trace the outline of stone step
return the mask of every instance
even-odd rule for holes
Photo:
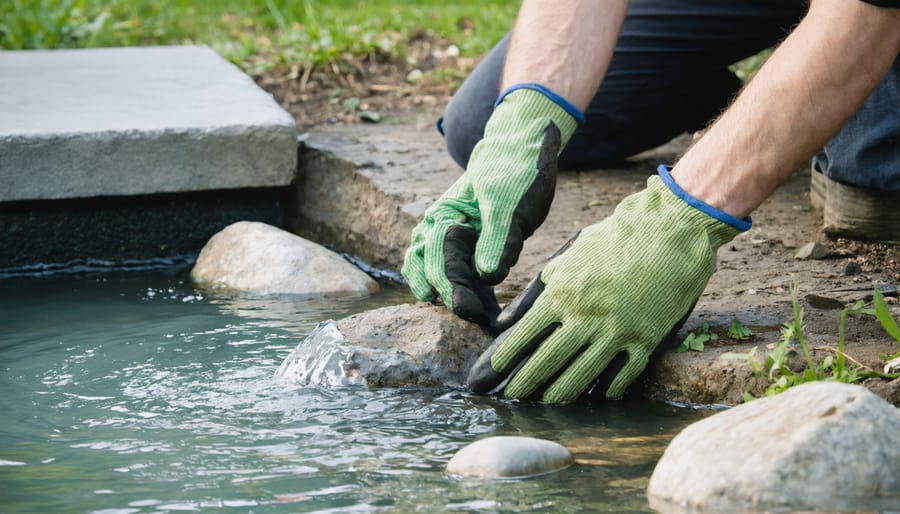
[[[249,77],[205,46],[182,46],[72,50],[0,52],[0,178],[0,202],[165,193],[280,186],[290,184],[296,169],[296,128],[293,118]]]

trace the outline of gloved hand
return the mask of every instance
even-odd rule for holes
[[[659,177],[651,177],[645,190],[625,198],[610,217],[584,229],[557,253],[535,279],[500,315],[497,328],[504,331],[482,355],[470,372],[467,383],[472,391],[482,393],[503,388],[506,398],[539,398],[548,403],[574,402],[585,392],[618,398],[644,369],[652,353],[667,336],[671,338],[686,319],[716,267],[716,250],[741,231],[750,229],[751,219],[739,220],[688,195],[673,181],[666,167],[660,166]]]
[[[555,190],[557,156],[576,128],[582,114],[561,98],[536,84],[523,84],[509,89],[501,98],[486,126],[484,136],[474,149],[466,171],[425,213],[424,219],[413,229],[410,246],[405,257],[402,273],[413,294],[421,300],[432,301],[437,296],[460,317],[490,326],[500,309],[490,287],[502,281],[516,262],[524,242],[546,218]]]

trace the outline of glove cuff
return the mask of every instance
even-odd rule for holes
[[[581,110],[580,110],[565,99],[565,98],[542,85],[537,83],[520,83],[509,87],[500,94],[495,104],[495,109],[504,100],[506,96],[515,91],[525,89],[533,90],[539,92],[563,109],[577,121],[579,125],[585,123],[585,117]]]
[[[542,139],[547,125],[546,121],[535,124],[535,121],[542,120],[552,121],[560,131],[561,141],[560,150],[564,147],[584,117],[582,113],[560,96],[537,84],[519,84],[509,88],[502,93],[497,102],[493,113],[485,129],[485,138],[492,134],[507,134],[520,131],[525,128],[538,140]]]
[[[752,219],[750,216],[740,219],[714,207],[695,197],[688,193],[676,183],[671,175],[671,167],[666,165],[659,165],[657,171],[664,184],[677,196],[693,207],[713,218],[729,225],[738,231],[743,232],[749,230],[752,226]]]
[[[672,194],[692,208],[695,213],[702,215],[702,220],[708,221],[707,226],[711,241],[718,247],[733,239],[737,234],[749,230],[752,226],[752,220],[750,216],[740,219],[712,206],[688,193],[675,182],[670,172],[671,168],[665,165],[660,165],[657,170],[661,181]]]

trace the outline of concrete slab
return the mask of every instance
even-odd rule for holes
[[[91,197],[113,195],[128,195],[287,185],[293,179],[296,167],[296,130],[293,118],[250,78],[205,46],[0,52],[0,201]]]

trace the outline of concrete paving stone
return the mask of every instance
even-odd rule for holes
[[[293,118],[246,75],[205,46],[180,46],[75,50],[0,52],[0,201],[96,197],[288,185],[294,177],[296,168],[296,127]]]

